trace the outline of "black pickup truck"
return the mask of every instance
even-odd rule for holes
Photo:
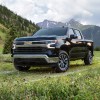
[[[28,37],[24,37],[16,38],[13,43],[12,52],[13,62],[16,69],[20,71],[25,71],[29,69],[30,67],[35,65],[36,64],[53,64],[53,62],[56,66],[56,71],[60,72],[64,72],[65,71],[69,68],[70,64],[69,64],[71,60],[75,60],[82,59],[86,65],[92,64],[93,54],[93,41],[91,40],[85,40],[80,30],[74,28],[68,27],[57,27],[53,28],[41,29],[40,30],[36,32],[33,36]]]

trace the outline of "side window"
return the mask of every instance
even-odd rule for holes
[[[70,35],[74,34],[73,29],[69,29],[69,32],[68,33],[70,38]]]
[[[82,39],[81,33],[77,30],[74,30],[76,35],[77,35],[78,39]]]

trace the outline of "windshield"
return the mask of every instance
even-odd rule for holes
[[[51,28],[45,29],[41,29],[34,34],[33,36],[50,36],[51,35],[62,36],[66,35],[67,31],[67,28],[59,27],[57,28]]]

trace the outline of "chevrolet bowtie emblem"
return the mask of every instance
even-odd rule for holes
[[[31,43],[33,42],[27,41],[25,42],[24,43],[24,44],[29,45],[33,44]]]

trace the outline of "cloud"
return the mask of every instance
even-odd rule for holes
[[[36,23],[44,20],[45,19],[57,21],[60,21],[65,22],[71,19],[71,18],[75,18],[74,19],[79,21],[83,23],[90,24],[95,24],[100,25],[99,20],[100,16],[99,11],[100,13],[100,8],[99,3],[100,5],[100,0],[0,0],[0,3],[6,6],[13,11],[18,14],[25,18],[29,19],[30,20],[31,20]]]

